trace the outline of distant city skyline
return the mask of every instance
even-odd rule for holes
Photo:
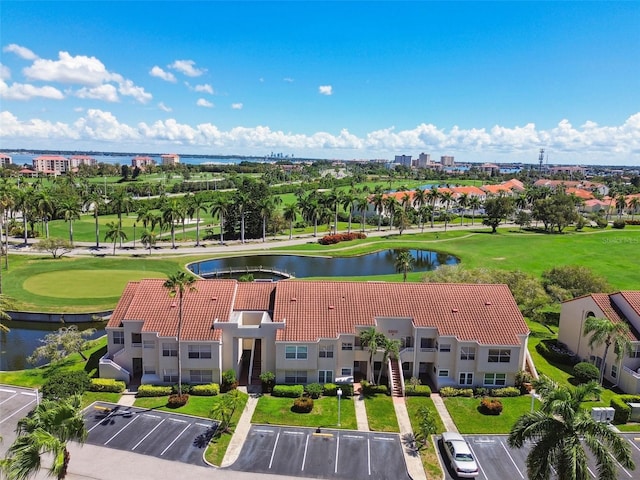
[[[455,156],[456,162],[537,163],[539,148],[544,148],[551,164],[640,165],[640,2],[314,2],[259,2],[171,1],[152,2],[2,1],[0,12],[0,148],[95,151],[267,156],[273,152],[298,157],[336,159],[393,159],[395,155]]]

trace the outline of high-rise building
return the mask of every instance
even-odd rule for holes
[[[454,157],[455,156],[441,156],[440,161],[441,165],[444,167],[451,167],[455,166]]]

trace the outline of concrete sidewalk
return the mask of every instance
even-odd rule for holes
[[[443,422],[446,431],[449,431],[458,433],[458,430],[447,409],[441,396],[437,393],[432,393],[431,398],[437,411]]]
[[[409,476],[414,480],[427,480],[426,474],[423,467],[419,451],[416,449],[414,437],[404,397],[393,397],[393,404],[400,430],[401,441],[403,446],[403,451]]]
[[[250,393],[247,402],[233,434],[220,467],[227,467],[233,464],[238,459],[243,445],[248,435],[251,425],[251,421],[258,401],[261,395],[260,393]],[[238,389],[242,391],[242,386]]]

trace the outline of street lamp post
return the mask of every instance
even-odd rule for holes
[[[133,225],[133,247],[135,250],[136,242],[136,222],[134,222]]]
[[[341,388],[338,388],[336,394],[337,392],[338,404],[338,419],[337,426],[340,427],[341,425],[341,418],[340,420],[341,414],[341,397],[343,392],[342,392]]]

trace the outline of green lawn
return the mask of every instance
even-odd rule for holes
[[[305,427],[316,427],[337,428],[338,414],[338,397],[324,397],[314,400],[313,410],[309,413],[296,413],[291,410],[295,399],[274,397],[269,395],[264,395],[259,400],[252,419],[252,423],[285,425]],[[342,398],[340,407],[341,413],[341,424],[340,428],[356,430],[357,426],[354,404],[352,398]]]
[[[100,402],[117,403],[122,395],[120,393],[100,392],[92,392],[88,391],[83,393],[82,398],[82,408],[85,408],[95,402]]]
[[[392,397],[384,394],[378,394],[374,395],[366,396],[364,400],[367,414],[368,423],[371,430],[376,431],[399,433],[399,428],[395,411]]]
[[[141,408],[165,411],[169,412],[178,413],[206,418],[210,418],[210,414],[212,407],[222,399],[225,394],[214,396],[198,396],[190,395],[188,402],[185,406],[177,408],[172,408],[167,406],[168,396],[158,397],[146,397],[136,398],[134,406]],[[241,406],[238,407],[241,413],[247,399],[247,395],[240,392]]]
[[[517,397],[501,398],[504,408],[502,413],[497,416],[485,415],[479,412],[480,398],[452,397],[444,399],[446,407],[460,432],[464,434],[508,434],[518,418],[523,414],[531,411],[531,397],[527,395]]]
[[[417,411],[424,406],[434,413],[437,434],[442,433],[445,429],[444,425],[435,407],[431,398],[427,397],[406,397],[405,400],[407,409],[414,433],[416,429],[416,421],[418,417]],[[428,478],[442,478],[442,472],[434,445],[431,442],[429,445],[421,449],[420,453],[423,466],[427,474]]]

